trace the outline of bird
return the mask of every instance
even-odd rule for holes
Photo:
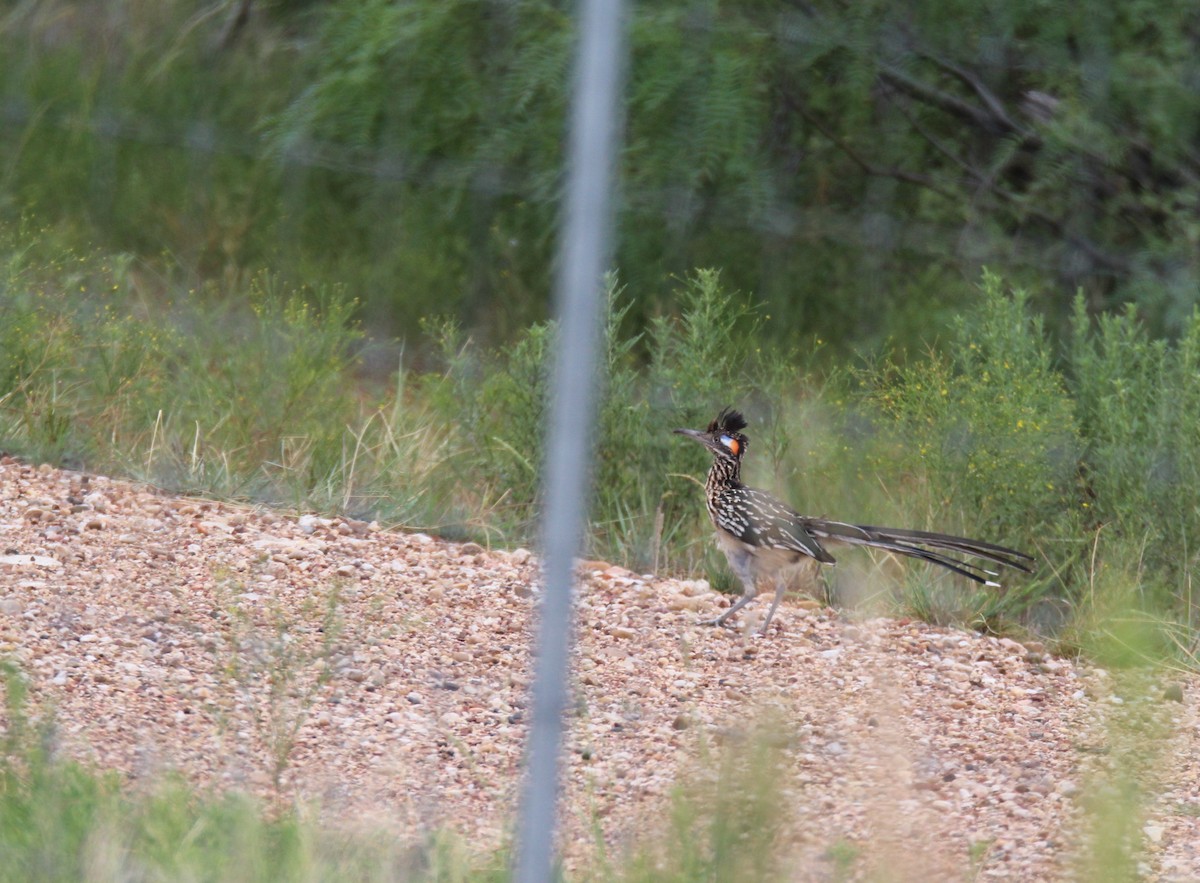
[[[999,575],[975,562],[961,559],[958,554],[1032,574],[1034,557],[990,542],[932,532],[854,524],[803,515],[769,492],[744,486],[739,473],[749,446],[746,418],[738,411],[727,407],[703,431],[683,428],[673,430],[702,444],[714,455],[705,485],[707,510],[714,527],[718,544],[743,587],[743,595],[718,617],[700,621],[705,625],[722,626],[756,597],[759,582],[772,579],[776,593],[759,633],[764,636],[786,590],[791,569],[808,558],[830,566],[837,562],[823,544],[833,542],[876,548],[933,563],[985,586],[1000,587],[991,578]]]

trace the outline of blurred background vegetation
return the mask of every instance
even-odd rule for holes
[[[1183,0],[1140,0],[1100,10],[1036,0],[999,4],[788,2],[719,3],[705,0],[633,4],[616,268],[629,290],[628,327],[676,307],[668,279],[699,266],[721,267],[727,286],[750,293],[776,321],[767,331],[776,341],[816,334],[838,349],[932,340],[973,298],[982,265],[1025,287],[1052,331],[1067,323],[1077,290],[1093,314],[1133,303],[1152,335],[1177,336],[1189,320],[1197,289],[1200,179],[1200,12]],[[346,285],[373,334],[419,341],[418,317],[451,314],[473,333],[498,344],[546,315],[557,214],[571,40],[571,4],[546,0],[105,0],[7,2],[1,15],[0,210],[11,219],[28,212],[91,245],[167,262],[173,269],[227,286],[258,268],[284,273],[286,282]]]

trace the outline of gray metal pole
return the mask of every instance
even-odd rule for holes
[[[581,0],[578,12],[579,39],[569,137],[565,221],[560,240],[556,288],[559,325],[544,475],[544,509],[541,529],[544,585],[537,633],[531,725],[526,750],[525,780],[519,811],[515,879],[519,883],[543,883],[553,876],[563,714],[566,706],[572,615],[572,581],[587,516],[602,295],[602,277],[608,262],[616,145],[619,126],[619,93],[623,52],[623,3],[619,0]]]

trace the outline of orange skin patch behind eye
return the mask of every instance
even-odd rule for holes
[[[739,452],[740,446],[738,440],[730,438],[727,446],[731,452],[736,456]]]

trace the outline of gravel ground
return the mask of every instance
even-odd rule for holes
[[[310,801],[329,819],[384,825],[412,836],[448,824],[481,850],[501,843],[512,817],[526,715],[531,611],[537,599],[536,563],[528,551],[496,552],[347,520],[278,513],[168,495],[128,483],[0,458],[0,657],[14,658],[28,678],[34,711],[54,714],[61,751],[142,782],[171,769],[202,785],[248,789],[272,801]],[[694,625],[726,602],[704,584],[639,575],[587,561],[583,573],[566,795],[565,851],[574,866],[594,857],[598,829],[611,856],[664,828],[673,785],[712,783],[721,757],[751,754],[760,742],[775,753],[772,782],[781,795],[778,843],[798,879],[1074,879],[1090,822],[1082,806],[1132,751],[1147,798],[1132,829],[1142,840],[1140,871],[1148,880],[1200,880],[1200,718],[1195,675],[1163,672],[1134,681],[1046,654],[1043,646],[892,619],[854,620],[804,601],[783,604],[767,639]],[[1108,724],[1135,714],[1145,723],[1131,749]]]

